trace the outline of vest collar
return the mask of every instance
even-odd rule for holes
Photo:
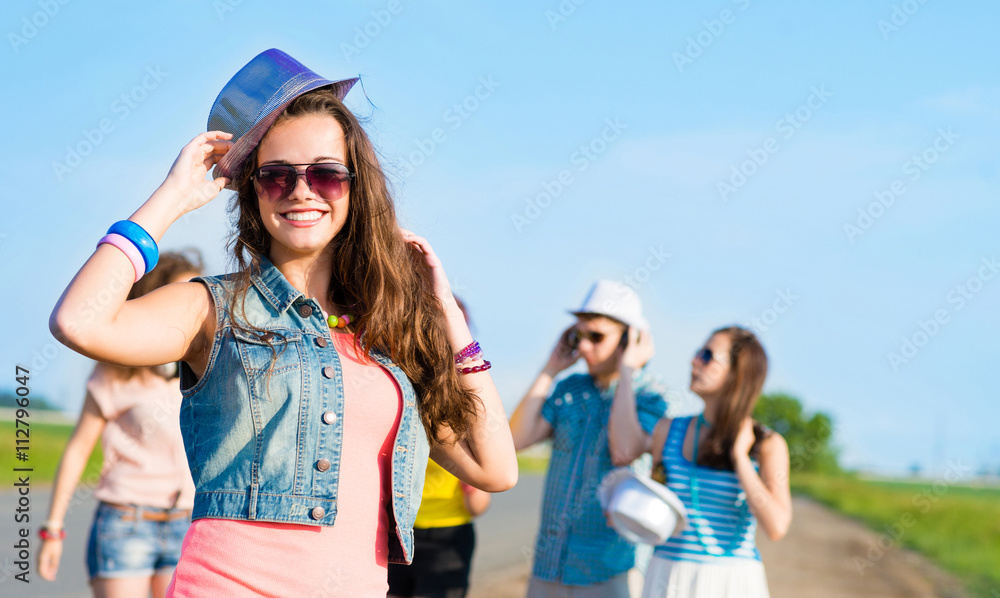
[[[283,314],[293,303],[304,295],[289,283],[285,277],[270,260],[267,256],[262,255],[260,269],[251,276],[252,283],[279,314]]]

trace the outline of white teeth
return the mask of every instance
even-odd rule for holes
[[[284,214],[284,217],[289,220],[296,221],[310,221],[319,219],[324,213],[321,211],[307,211],[303,212],[291,212]]]

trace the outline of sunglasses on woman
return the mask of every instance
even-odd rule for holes
[[[720,359],[715,355],[711,349],[707,347],[703,347],[695,353],[695,358],[702,362],[705,365],[709,365],[713,359],[724,365],[726,362]]]
[[[257,168],[252,176],[260,185],[268,200],[275,201],[287,198],[292,192],[300,176],[305,176],[309,188],[323,199],[330,201],[337,200],[344,196],[355,174],[349,171],[345,165],[337,163],[316,163],[312,164],[270,164]],[[297,172],[296,166],[306,166],[304,173]]]

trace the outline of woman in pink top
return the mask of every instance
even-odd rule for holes
[[[399,227],[389,186],[370,138],[342,100],[354,80],[328,81],[274,48],[253,59],[222,89],[211,112],[208,132],[197,135],[181,151],[160,188],[127,220],[112,224],[145,253],[155,254],[156,242],[177,219],[211,201],[227,185],[237,191],[230,204],[236,272],[166,287],[137,302],[115,294],[104,312],[82,325],[75,318],[94,294],[110,285],[118,271],[140,270],[124,248],[101,245],[70,284],[49,320],[54,335],[76,351],[127,366],[179,359],[184,398],[180,423],[197,489],[191,524],[168,596],[385,597],[388,561],[411,562],[413,554],[412,530],[428,456],[471,485],[489,492],[502,492],[517,483],[517,463],[506,415],[485,361],[453,297],[444,268],[427,241]]]
[[[343,418],[345,425],[337,510],[345,514],[331,527],[315,527],[288,523],[254,522],[209,518],[194,520],[183,544],[183,556],[168,594],[172,596],[312,596],[319,591],[323,596],[384,597],[387,591],[388,539],[391,530],[388,509],[390,459],[393,441],[399,421],[401,395],[391,376],[355,350],[353,333],[332,334],[334,346],[342,358],[345,399]],[[219,552],[219,546],[238,546],[240,550]]]
[[[186,459],[178,421],[181,398],[178,380],[167,367],[118,367],[98,362],[87,384],[87,390],[79,421],[64,451],[57,473],[38,563],[39,575],[49,581],[54,580],[61,561],[64,517],[70,505],[76,487],[99,437],[102,442],[104,463],[93,495],[100,501],[92,524],[87,552],[87,566],[94,597],[132,597],[163,596],[180,554],[180,545],[189,524],[194,487]],[[130,290],[131,300],[166,284],[188,280],[201,272],[200,256],[165,252],[156,268]]]

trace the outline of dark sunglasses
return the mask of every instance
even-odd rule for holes
[[[699,350],[695,353],[695,358],[702,362],[703,364],[707,365],[714,359],[725,365],[725,362],[715,356],[712,350],[708,347],[704,347]]]
[[[252,176],[260,185],[269,200],[276,201],[287,198],[292,192],[300,176],[305,176],[309,188],[323,199],[331,201],[339,199],[344,196],[354,175],[345,165],[337,163],[316,163],[314,164],[271,164],[257,168]],[[305,173],[299,173],[296,166],[305,166]]]
[[[568,337],[567,342],[572,349],[577,349],[582,339],[586,339],[593,344],[600,344],[606,336],[604,333],[589,331],[584,331],[577,328],[572,328]]]

